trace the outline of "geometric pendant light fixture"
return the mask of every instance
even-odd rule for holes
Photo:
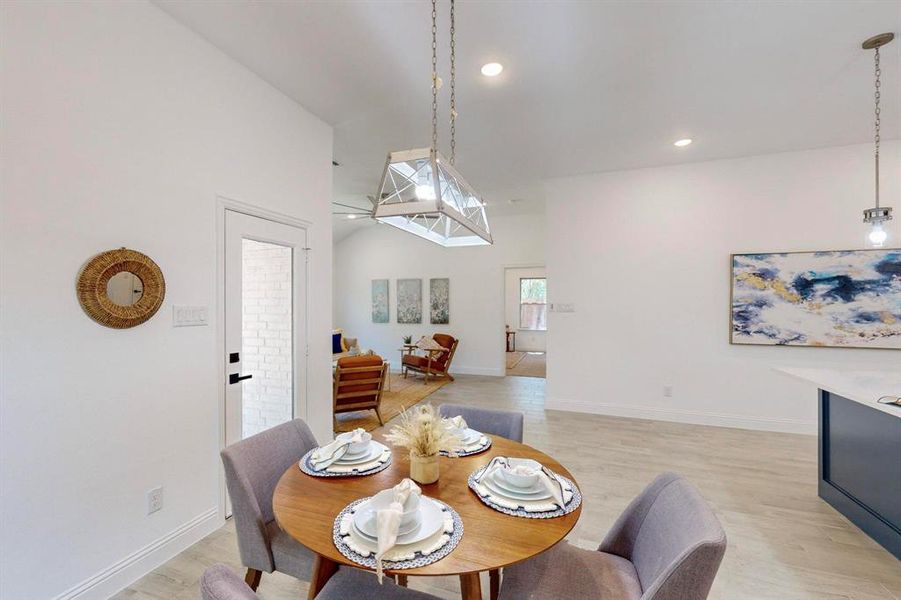
[[[437,69],[437,23],[436,0],[432,0],[432,140],[431,147],[390,152],[385,165],[377,194],[372,200],[373,206],[371,216],[375,219],[446,247],[489,245],[493,243],[485,209],[485,204],[472,187],[454,167],[456,142],[455,135],[456,110],[455,83],[454,0],[450,1],[450,112],[451,152],[449,161],[438,151],[437,116],[437,93],[442,84]]]
[[[892,207],[880,206],[880,115],[881,85],[880,48],[894,39],[894,33],[884,33],[870,38],[863,42],[862,48],[866,50],[874,50],[875,70],[874,68],[875,83],[874,104],[875,102],[874,119],[875,124],[874,145],[875,175],[875,207],[863,210],[863,221],[871,227],[867,236],[870,245],[877,248],[883,246],[887,240],[888,234],[883,225],[892,218]]]

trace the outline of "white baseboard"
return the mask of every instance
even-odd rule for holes
[[[642,406],[622,405],[585,401],[548,398],[545,404],[546,409],[652,420],[658,420],[694,424],[757,430],[816,435],[818,430],[817,422],[797,419],[779,419],[759,417],[751,417],[726,414]]]
[[[488,368],[464,366],[453,366],[451,369],[452,374],[457,373],[471,375],[496,376],[505,376],[505,368]]]
[[[213,507],[179,527],[57,596],[56,600],[71,599],[88,600],[108,598],[186,549],[221,526],[223,522],[219,515],[219,507]]]
[[[495,376],[502,377],[506,375],[505,368],[489,368],[452,365],[450,372],[452,375],[459,374],[472,375]],[[389,363],[389,368],[392,373],[400,373],[400,366],[397,364]]]

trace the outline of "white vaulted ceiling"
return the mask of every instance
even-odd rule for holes
[[[541,203],[541,178],[865,142],[872,139],[872,53],[859,49],[862,39],[891,30],[901,37],[901,1],[577,2],[459,1],[457,7],[458,167],[489,202],[489,213],[530,211]],[[219,0],[215,2],[156,0],[166,11],[334,127],[335,199],[362,205],[375,192],[388,150],[428,146],[430,124],[430,7],[427,1],[314,2]],[[883,49],[883,138],[901,138],[901,38]],[[443,76],[447,84],[447,0],[440,1],[439,43]],[[491,80],[480,75],[479,67],[490,60],[505,64],[502,75]],[[671,144],[681,137],[694,137],[695,143],[681,150]],[[445,84],[439,117],[444,124],[448,114]],[[447,148],[446,125],[442,131],[442,147]]]

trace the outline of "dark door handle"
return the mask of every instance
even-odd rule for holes
[[[229,383],[234,384],[244,380],[252,378],[252,374],[242,376],[238,373],[234,373],[229,375]]]

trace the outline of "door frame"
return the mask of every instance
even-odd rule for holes
[[[218,435],[216,455],[219,477],[219,517],[221,522],[225,521],[227,492],[224,473],[218,455],[225,446],[226,438],[226,391],[225,384],[227,376],[226,355],[225,273],[226,243],[226,212],[231,211],[305,230],[307,248],[303,248],[307,256],[303,285],[307,297],[304,303],[303,326],[305,338],[303,341],[304,347],[296,349],[303,362],[303,372],[309,373],[309,319],[310,304],[308,292],[310,288],[310,272],[309,259],[312,222],[310,221],[223,196],[217,194],[215,204],[216,274],[215,305],[216,316],[217,394]],[[304,377],[302,384],[308,412],[310,392],[309,377]],[[294,386],[295,394],[293,399],[295,414],[297,410],[297,386]]]
[[[502,265],[502,277],[501,284],[503,303],[503,319],[506,324],[506,299],[507,287],[506,280],[508,270],[523,269],[536,269],[538,268],[545,269],[545,277],[547,280],[547,268],[546,263],[530,262],[524,263],[512,263]],[[506,377],[506,347],[501,346],[504,377]],[[545,342],[546,346],[545,353],[547,350],[548,329],[545,332]],[[519,331],[518,326],[518,318],[517,323],[516,331]]]

